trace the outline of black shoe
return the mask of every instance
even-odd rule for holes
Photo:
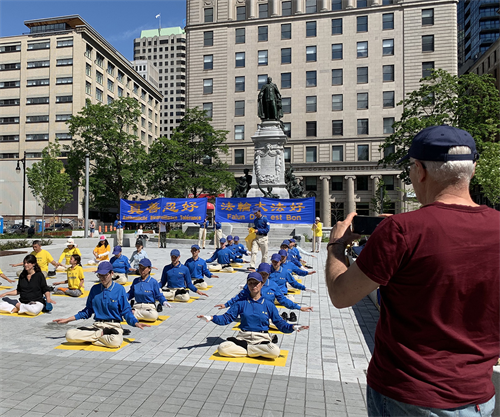
[[[135,300],[131,300],[130,303],[131,308],[133,308],[134,304],[135,304]]]
[[[176,289],[175,296],[180,295],[182,295],[188,293],[188,291],[184,289],[178,289],[177,291]]]
[[[49,271],[48,274],[48,276],[56,276],[56,271]]]
[[[272,339],[272,343],[275,344],[279,343],[278,342],[278,338],[276,334],[274,335],[273,335]]]
[[[48,286],[50,292],[54,292],[55,291],[55,287],[53,286]]]
[[[284,311],[281,315],[281,317],[284,319],[282,320],[288,321],[289,318],[287,313],[285,312]]]
[[[103,331],[103,335],[110,335],[114,334],[118,335],[119,333],[117,329],[111,328],[104,328]]]
[[[289,322],[297,322],[297,317],[295,313],[293,312],[290,313]]]
[[[156,308],[156,311],[159,313],[163,311],[163,307],[162,304],[158,304]]]
[[[193,281],[193,284],[199,284],[204,282],[204,279],[195,279],[197,280]]]
[[[129,335],[131,334],[131,330],[129,329],[123,329],[123,335]]]
[[[243,340],[240,340],[234,337],[230,337],[225,340],[230,341],[241,347],[245,349],[247,349],[248,344],[249,343]]]

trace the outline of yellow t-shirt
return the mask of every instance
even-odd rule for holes
[[[322,226],[323,226],[321,222],[315,223],[316,225],[316,229],[313,227],[311,228],[313,231],[314,236],[318,237],[322,237],[323,235],[322,230]]]
[[[48,273],[49,267],[48,269],[48,264],[54,260],[50,253],[43,249],[38,253],[37,254],[34,250],[31,254],[35,256],[37,260],[37,262],[42,272],[43,271],[47,271]]]
[[[99,261],[109,261],[109,256],[109,252],[111,252],[111,249],[109,245],[105,246],[104,245],[100,246],[95,246],[97,247],[93,250],[99,255],[108,252],[108,254],[103,257],[101,257],[100,256]]]
[[[77,265],[73,268],[69,268],[67,271],[68,288],[71,290],[80,289],[83,293],[84,289],[84,285],[83,281],[84,279],[84,275],[83,268],[79,265]]]
[[[74,248],[68,249],[70,248],[65,248],[62,253],[59,259],[59,263],[62,263],[62,261],[65,257],[65,263],[66,265],[70,265],[70,260],[71,256],[75,254],[81,256],[83,256],[82,255],[79,249],[75,246],[72,247]]]

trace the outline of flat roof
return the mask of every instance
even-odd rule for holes
[[[141,31],[141,33],[140,37],[142,38],[157,37],[161,36],[180,35],[185,34],[185,31],[180,27],[169,27],[171,28],[166,28],[145,30]]]

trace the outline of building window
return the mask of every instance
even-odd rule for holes
[[[343,85],[343,69],[332,69],[332,85]]]
[[[258,40],[259,42],[268,41],[268,26],[259,26],[258,29]]]
[[[213,68],[213,55],[204,55],[204,65],[203,69],[206,70],[212,70]]]
[[[290,122],[287,122],[283,123],[283,131],[286,136],[290,138],[291,136],[291,124]],[[290,161],[286,161],[285,159],[285,162],[291,162],[291,155],[290,157]],[[285,149],[287,149],[286,147]],[[290,149],[289,147],[288,149]]]
[[[59,77],[61,78],[56,78],[56,85],[67,84],[72,84],[73,82],[73,77]]]
[[[212,94],[213,92],[213,79],[204,79],[203,82],[203,94]]]
[[[342,60],[343,58],[343,44],[339,43],[341,44],[332,44],[332,60]]]
[[[262,51],[258,51],[258,65],[261,66],[268,65],[268,51],[266,50],[260,50]]]
[[[112,96],[108,95],[107,98],[107,104],[109,105],[113,103],[114,99]],[[150,124],[151,126],[151,123]]]
[[[392,4],[392,0],[382,0],[382,5],[390,5]]]
[[[245,116],[245,101],[243,100],[237,100],[239,101],[235,101],[235,116]]]
[[[315,96],[307,96],[306,99],[306,112],[316,112],[317,110],[317,97]]]
[[[213,46],[213,31],[207,31],[203,32],[204,36],[204,46]]]
[[[114,82],[108,79],[107,83],[107,87],[109,91],[113,92],[114,90]]]
[[[337,19],[332,19],[332,35],[339,35],[343,33],[343,31],[342,18],[335,18]]]
[[[0,71],[5,71],[18,70],[21,68],[21,64],[19,63],[11,63],[7,64],[0,64]],[[30,64],[29,62],[27,68],[34,68],[34,66],[30,66]],[[47,64],[50,65],[50,63]]]
[[[357,84],[363,84],[368,83],[368,67],[358,67],[357,70]]]
[[[290,1],[283,1],[282,4],[282,16],[291,16],[292,14],[292,2]]]
[[[205,23],[209,23],[213,22],[213,8],[205,8],[204,11],[204,21]]]
[[[103,101],[103,91],[98,88],[96,88],[96,99],[101,102]]]
[[[364,175],[359,175],[357,176],[356,177],[356,190],[359,191],[368,191],[369,177]],[[368,147],[368,145],[359,145],[358,148],[358,157],[359,155],[359,148],[360,146],[364,146]],[[369,160],[367,159],[362,159],[365,160]],[[358,160],[360,160],[359,157]]]
[[[357,119],[357,134],[360,135],[367,135],[369,134],[368,123],[368,119]]]
[[[39,116],[27,116],[26,123],[42,123],[49,122],[49,116],[47,115],[41,115]]]
[[[306,49],[306,62],[315,62],[317,59],[317,47],[315,46],[307,46]]]
[[[422,36],[422,52],[434,52],[434,35],[424,35],[426,36]]]
[[[434,68],[434,62],[423,62],[422,65],[422,78],[428,77],[432,75],[432,71]]]
[[[234,164],[244,164],[244,149],[235,149],[234,152]]]
[[[32,61],[27,63],[27,68],[36,68],[49,67],[50,65],[50,61],[46,60],[42,61]],[[14,68],[10,67],[16,65],[16,64],[4,64],[6,69],[19,69],[19,67]],[[6,67],[9,66],[8,68]]]
[[[20,86],[20,81],[6,81],[4,82],[0,82],[0,89],[17,88],[21,87]],[[47,78],[47,86],[49,80]],[[29,85],[29,80],[28,82],[28,87]]]
[[[423,9],[422,12],[422,26],[429,25],[434,25],[434,9]]]
[[[28,44],[27,49],[30,50],[49,49],[50,47],[50,41],[46,41],[48,42],[44,42],[30,43]]]
[[[314,37],[318,36],[315,34],[317,33],[316,28],[316,21],[312,21],[310,22],[306,22],[306,37]]]
[[[368,93],[357,93],[357,109],[359,110],[368,109]]]
[[[341,176],[332,176],[331,179],[332,191],[343,191],[343,177]],[[342,213],[341,215],[343,218],[343,203],[339,203],[337,204],[342,204],[342,210],[341,208]],[[332,214],[334,211],[332,206],[332,208]],[[339,211],[340,210],[336,210],[338,214]]]
[[[386,13],[388,14],[383,14],[383,30],[389,30],[394,29],[394,14],[392,13]]]
[[[315,146],[311,147],[306,147],[306,162],[317,162],[317,147]]]
[[[104,57],[100,54],[97,51],[96,53],[96,57],[95,61],[96,65],[97,65],[102,68],[103,66],[104,61]]]
[[[236,20],[238,21],[242,21],[246,19],[246,6],[239,6],[237,7],[236,8]]]
[[[91,83],[87,81],[86,82],[86,93],[87,95],[91,95]]]
[[[387,157],[395,152],[395,147],[394,145],[390,145],[386,147],[385,147],[383,151],[384,154],[384,158],[388,158]]]
[[[0,138],[0,142],[19,142],[19,135],[1,135]],[[47,136],[47,141],[48,139],[48,134]]]
[[[357,42],[357,57],[359,58],[363,58],[368,57],[368,42],[366,41],[362,41],[364,42]]]
[[[19,124],[19,117],[15,116],[17,117],[1,117],[0,120],[0,124]]]
[[[69,96],[56,96],[56,103],[71,103],[72,101],[72,95],[67,95]]]
[[[27,98],[26,100],[26,104],[28,105],[45,104],[49,104],[49,97],[35,97],[31,98]]]
[[[386,134],[390,134],[394,133],[394,130],[393,125],[395,121],[395,119],[394,117],[390,117],[388,118],[384,118],[383,121],[383,133]]]
[[[44,134],[27,134],[26,137],[26,141],[48,141],[49,139],[49,134],[48,134],[42,133]]]
[[[284,114],[291,113],[291,98],[289,97],[283,97],[282,100],[282,109]]]
[[[306,87],[315,87],[317,84],[317,76],[316,71],[306,71]]]
[[[244,125],[235,125],[234,132],[235,130],[235,140],[244,140]]]
[[[241,92],[245,91],[245,77],[243,76],[238,76],[240,77],[235,77],[235,92]]]
[[[335,162],[342,162],[343,160],[343,146],[341,145],[333,145],[332,148],[332,161]]]
[[[237,52],[235,55],[235,67],[237,68],[241,68],[245,67],[245,52]]]
[[[306,122],[306,136],[309,137],[316,137],[317,135],[317,123],[316,121],[312,121],[310,122]]]
[[[262,3],[258,5],[259,11],[259,18],[265,18],[269,17],[268,8],[268,3]]]
[[[20,104],[20,100],[19,98],[16,98],[12,99],[0,99],[0,107],[13,106],[19,106]]]
[[[332,123],[332,135],[335,136],[343,136],[343,120],[333,120]]]
[[[103,74],[97,71],[96,72],[96,82],[102,85],[103,83]]]
[[[383,56],[387,56],[394,55],[394,39],[387,39],[383,40]]]
[[[281,38],[282,40],[286,40],[291,39],[292,35],[291,28],[291,24],[282,24],[281,27]]]
[[[291,48],[282,48],[281,51],[281,64],[287,64],[291,63]]]
[[[332,96],[332,111],[342,111],[343,109],[343,95],[341,94],[335,94],[333,95]]]
[[[0,46],[0,53],[8,53],[21,51],[21,45],[19,44],[15,45],[12,45]]]
[[[358,17],[357,18],[357,31],[358,33],[363,32],[368,32],[368,16],[360,16]]]
[[[384,91],[383,94],[383,108],[394,108],[395,106],[395,92],[393,91]]]
[[[384,65],[383,68],[383,81],[385,82],[389,82],[394,81],[394,65]]]
[[[212,118],[213,103],[203,103],[203,111],[205,111],[208,118]]]
[[[284,147],[284,162],[287,163],[291,163],[291,148],[289,147]]]
[[[267,74],[260,74],[262,75],[258,75],[258,89],[260,90],[267,82]]]
[[[306,177],[305,180],[305,191],[317,191],[317,177]],[[309,161],[312,162],[316,162],[314,161]],[[308,149],[310,148],[305,148]],[[307,155],[306,158],[307,160]]]
[[[56,117],[55,121],[57,122],[70,120],[72,116],[71,114],[59,114],[61,115],[56,115]]]
[[[236,29],[235,30],[235,43],[238,44],[244,44],[245,42],[245,28],[238,28]]]
[[[110,74],[112,76],[114,76],[115,66],[113,64],[109,63],[108,62],[107,73]]]
[[[356,7],[359,8],[365,8],[369,5],[367,5],[367,0],[357,0],[357,2]]]
[[[282,89],[291,88],[291,74],[290,72],[288,73],[281,73],[281,87]]]

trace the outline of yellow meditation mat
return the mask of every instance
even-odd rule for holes
[[[299,290],[294,288],[292,289],[288,289],[288,293],[291,294],[297,295],[301,293],[301,290]]]
[[[12,287],[10,286],[0,286],[0,290],[12,289]]]
[[[77,297],[73,297],[66,294],[53,294],[51,295],[58,296],[66,296],[70,298],[83,298],[88,297],[90,291],[88,290],[84,291],[83,291],[82,295],[81,295]]]
[[[54,349],[69,350],[90,351],[109,352],[113,352],[117,351],[131,343],[136,339],[128,338],[124,338],[122,344],[117,348],[112,348],[92,345],[90,342],[77,343],[69,342],[65,342],[60,345],[55,347]]]
[[[231,263],[230,266],[234,268],[239,268],[243,267],[244,264],[242,263]]]
[[[277,334],[285,334],[281,332],[281,331],[270,328],[269,328],[268,332],[270,333]],[[236,326],[232,328],[232,330],[239,331],[240,331],[240,329],[239,324],[237,325]]]
[[[299,283],[302,283],[302,279],[297,279],[295,280]]]
[[[207,288],[203,289],[200,289],[203,291],[213,288],[213,285],[208,285]],[[185,289],[188,290],[188,288]]]
[[[247,357],[233,358],[221,356],[217,351],[208,359],[212,360],[223,361],[229,362],[244,363],[262,365],[267,365],[285,367],[289,351],[285,350],[281,350],[278,358],[274,359],[269,359],[261,357],[255,358]]]
[[[186,301],[169,300],[166,301],[169,303],[183,303],[181,304],[187,303],[191,303],[195,300],[199,299],[201,297],[190,297],[190,299]]]
[[[36,316],[30,315],[28,315],[24,313],[21,314],[17,313],[12,313],[0,312],[0,315],[2,315],[14,317],[18,317],[31,318],[36,317],[45,313],[41,312],[37,315]]]
[[[139,320],[140,323],[148,324],[152,326],[157,326],[159,325],[168,319],[171,316],[158,316],[158,319],[154,322],[147,321],[143,320]],[[128,323],[125,321],[123,321],[119,324],[125,325]]]

